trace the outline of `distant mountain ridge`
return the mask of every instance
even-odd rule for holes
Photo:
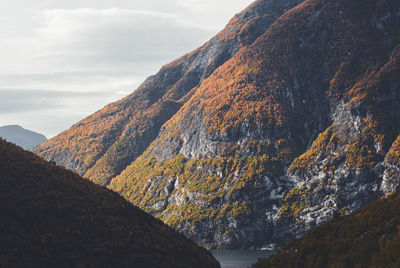
[[[43,142],[47,141],[47,139],[44,135],[25,129],[22,127],[18,125],[9,125],[5,126],[1,126],[0,129],[0,137],[8,141],[20,146],[25,149],[29,149],[42,143]]]
[[[237,248],[260,247],[270,243],[284,243],[339,214],[345,215],[370,202],[400,189],[399,156],[396,152],[400,133],[400,2],[393,0],[308,0],[304,1],[258,0],[241,13],[235,16],[224,30],[202,47],[165,66],[128,97],[101,110],[33,150],[43,157],[77,171],[94,182],[105,185],[202,245],[211,248]]]
[[[205,267],[216,268],[221,267],[209,252],[197,246],[182,235],[172,230],[160,221],[145,213],[116,194],[84,179],[72,172],[41,159],[37,156],[1,139],[0,140],[0,216],[1,220],[0,237],[0,267],[7,267],[172,267],[196,267],[201,268]]]

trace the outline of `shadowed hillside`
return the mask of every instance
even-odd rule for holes
[[[1,220],[0,237],[0,267],[7,267],[200,267],[220,267],[215,259],[206,251],[172,230],[160,221],[145,213],[112,192],[88,181],[71,172],[47,162],[34,155],[0,139],[0,216]]]

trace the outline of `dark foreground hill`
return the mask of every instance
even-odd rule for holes
[[[34,155],[0,139],[0,267],[186,267],[219,267],[219,265],[209,252],[197,246],[183,236],[173,231],[160,221],[145,213],[112,192],[88,181],[71,172],[47,162]]]
[[[128,97],[97,112],[56,137],[34,149],[41,156],[75,170],[91,180],[116,191],[130,201],[202,245],[212,248],[237,248],[260,247],[272,243],[284,243],[339,214],[346,215],[370,202],[400,189],[399,155],[393,154],[398,147],[400,134],[400,0],[258,0],[231,20],[227,27],[201,48],[164,67]]]
[[[28,149],[38,145],[42,143],[43,142],[47,141],[47,139],[44,135],[25,129],[20,126],[16,125],[7,125],[9,126],[4,126],[0,127],[0,137],[6,140],[24,148],[24,149]]]
[[[303,238],[292,241],[287,247],[276,255],[266,260],[260,260],[253,268],[280,267],[288,268],[293,267],[400,267],[400,194],[396,193],[387,198],[373,202],[364,207],[358,211],[347,216],[333,219],[332,221],[314,229],[305,235]]]

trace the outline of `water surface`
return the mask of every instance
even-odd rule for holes
[[[266,258],[275,253],[275,251],[269,250],[211,250],[211,252],[216,259],[220,262],[222,268],[249,268],[252,264],[256,263],[259,258]]]

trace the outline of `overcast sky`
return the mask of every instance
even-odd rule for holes
[[[127,95],[137,88],[146,77],[155,73],[165,64],[201,45],[224,27],[232,16],[247,6],[254,0],[35,0],[0,0],[0,125],[17,124],[45,135],[49,138],[67,129],[76,122],[106,105]]]

